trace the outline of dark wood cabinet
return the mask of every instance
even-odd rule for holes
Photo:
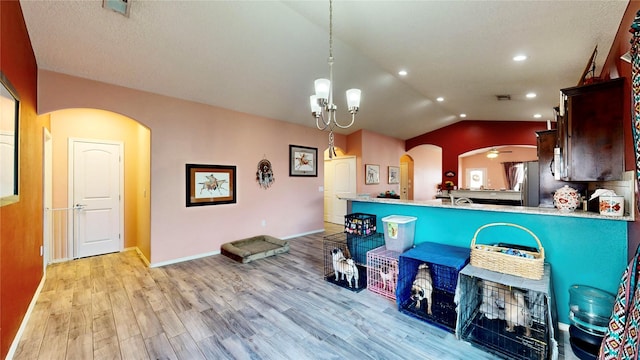
[[[557,145],[558,135],[558,130],[554,130],[536,131],[537,139],[537,151],[539,167],[539,207],[554,207],[553,196],[556,190],[560,188],[564,185],[568,185],[579,191],[581,195],[586,195],[587,183],[578,183],[562,181],[555,179],[553,167],[554,163],[554,149]]]
[[[561,149],[563,162],[561,173],[561,178],[566,181],[594,181],[621,180],[624,170],[623,105],[624,78],[564,89],[561,90],[564,97],[564,116],[560,117],[558,123],[558,144]]]

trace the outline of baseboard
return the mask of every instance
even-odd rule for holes
[[[29,319],[31,315],[36,304],[38,298],[45,283],[46,277],[46,273],[45,271],[37,288],[26,312],[24,316],[20,326],[12,343],[5,359],[12,359],[18,347],[21,338],[27,325]]]
[[[144,255],[141,250],[137,247],[136,247],[134,248],[133,248],[141,259],[145,264],[147,267],[151,267],[151,265],[149,261]]]
[[[186,257],[169,260],[156,263],[149,264],[149,267],[153,268],[165,266],[169,265],[183,262],[193,260],[210,256],[215,255],[219,255],[221,251],[216,251],[212,252],[204,253]]]
[[[561,331],[569,332],[569,327],[570,325],[564,323],[558,322],[558,329]]]
[[[183,262],[197,259],[214,255],[219,255],[221,251],[217,251],[209,252],[186,257],[169,260],[156,263],[148,263],[143,256],[143,260],[148,264],[148,266],[152,268],[165,266],[169,265]],[[280,238],[285,240],[303,236],[319,233],[325,231],[324,229],[320,229],[302,233],[293,235]]]
[[[315,230],[307,232],[289,236],[286,237],[282,237],[281,239],[286,240],[298,237],[314,234],[326,231],[323,229],[317,229],[319,230]]]

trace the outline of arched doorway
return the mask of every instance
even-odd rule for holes
[[[400,198],[403,200],[414,200],[413,178],[414,180],[414,162],[410,155],[404,154],[400,159]]]
[[[118,195],[121,209],[120,231],[117,235],[120,242],[118,249],[137,248],[146,259],[150,258],[150,130],[133,119],[113,112],[94,109],[65,109],[55,111],[45,116],[50,116],[52,145],[51,176],[53,180],[52,194],[49,224],[45,224],[45,240],[49,245],[51,262],[65,261],[77,257],[73,235],[77,227],[74,219],[76,210],[69,184],[73,183],[69,152],[73,144],[73,139],[80,139],[89,143],[122,143],[122,192]]]

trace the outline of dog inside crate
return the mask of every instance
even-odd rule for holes
[[[477,312],[469,328],[470,340],[480,345],[510,356],[516,359],[546,359],[548,354],[547,350],[548,332],[546,300],[544,294],[536,291],[507,286],[502,284],[484,279],[476,279],[476,291],[479,298]]]
[[[432,264],[417,259],[405,258],[401,261],[400,277],[398,283],[398,301],[402,312],[411,315],[439,326],[449,331],[455,329],[457,315],[453,292],[446,291],[439,289],[435,285]]]

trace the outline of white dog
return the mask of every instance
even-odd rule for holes
[[[432,291],[433,293],[432,281],[428,265],[424,263],[419,266],[411,288],[411,299],[416,301],[416,309],[420,309],[422,300],[427,300],[427,312],[430,316],[432,313]]]
[[[383,285],[383,290],[395,291],[397,282],[398,270],[397,263],[394,259],[394,261],[389,262],[389,264],[384,264],[379,267],[379,272]]]
[[[356,289],[359,287],[359,273],[357,267],[352,259],[346,259],[343,254],[340,248],[334,248],[332,251],[333,266],[335,274],[335,281],[339,281],[339,274],[342,273],[342,280],[347,280],[349,287],[353,287],[352,280],[354,280]]]

